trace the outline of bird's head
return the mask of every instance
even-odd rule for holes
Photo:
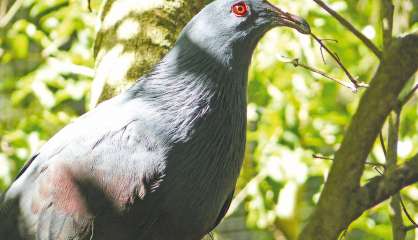
[[[188,43],[196,46],[218,59],[227,56],[231,56],[237,58],[250,58],[255,47],[260,38],[269,30],[275,27],[289,27],[295,29],[303,34],[310,34],[310,28],[306,21],[299,17],[283,10],[275,6],[266,0],[215,0],[207,6],[190,21],[181,34],[180,40],[186,39]]]

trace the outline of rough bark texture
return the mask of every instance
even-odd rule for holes
[[[390,174],[392,172],[397,169],[398,153],[399,127],[400,127],[400,118],[401,110],[392,112],[389,117],[388,137],[386,167],[386,172]],[[406,236],[405,226],[403,221],[401,203],[401,195],[398,191],[398,193],[392,196],[390,200],[389,216],[392,224],[392,232],[393,240],[404,240]]]
[[[354,198],[354,202],[359,203],[358,207],[355,211],[353,215],[356,217],[360,216],[362,212],[380,203],[396,193],[403,188],[414,183],[418,182],[418,154],[417,154],[405,164],[395,169],[384,177],[380,176],[375,178],[370,181],[365,185],[359,189]]]
[[[95,46],[96,68],[97,73],[93,83],[90,106],[94,106],[99,102],[115,95],[128,86],[151,68],[172,46],[181,30],[185,25],[205,4],[205,0],[128,0],[107,0],[104,5],[101,15],[101,25],[96,39]]]
[[[383,60],[368,89],[360,101],[359,107],[346,133],[342,144],[335,156],[335,161],[332,167],[317,207],[301,234],[299,239],[308,240],[314,239],[327,240],[337,239],[339,234],[355,219],[361,215],[364,210],[371,206],[388,198],[388,190],[399,189],[408,182],[417,180],[416,162],[408,163],[416,169],[405,170],[404,174],[399,169],[397,173],[402,175],[391,175],[378,182],[378,186],[370,185],[364,190],[360,185],[360,179],[363,173],[365,161],[385,120],[389,113],[397,104],[399,94],[407,82],[417,70],[418,64],[418,33],[393,40],[389,48],[384,51]],[[374,192],[375,196],[367,194],[384,189],[386,193]],[[379,195],[382,199],[375,199]],[[389,186],[395,184],[394,188]],[[379,186],[383,184],[388,186]]]

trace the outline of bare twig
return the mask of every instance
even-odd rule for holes
[[[313,154],[312,157],[316,159],[318,159],[334,161],[334,158],[324,156],[316,154]],[[372,166],[376,168],[376,167],[378,168],[380,167],[386,169],[386,166],[384,164],[378,163],[369,162],[365,162],[366,165]]]
[[[354,86],[355,91],[359,90],[357,89],[360,88],[367,88],[368,86],[368,84],[362,82],[358,82],[351,74],[345,66],[341,61],[337,54],[331,51],[323,42],[323,41],[314,34],[311,32],[310,34],[318,43],[321,47],[322,50],[322,48],[326,50],[337,63],[342,69],[346,75],[350,80]]]
[[[384,174],[384,173],[383,170],[382,172],[380,168],[376,167],[374,168],[382,177]]]
[[[324,72],[322,71],[302,63],[301,64],[298,58],[294,59],[286,63],[290,63],[292,64],[296,67],[300,66],[308,70],[321,75],[338,83],[352,90],[354,93],[358,91],[359,88],[367,88],[369,85],[363,82],[359,82],[358,80],[354,78],[342,62],[341,60],[336,53],[330,50],[324,43],[324,41],[331,41],[338,42],[337,40],[331,39],[321,39],[314,34],[315,33],[310,32],[310,35],[317,41],[320,46],[320,51],[323,62],[326,64],[326,61],[323,52],[324,49],[333,58],[344,72],[351,82],[351,84],[349,84],[343,81],[337,79],[328,75]]]
[[[388,139],[387,157],[386,160],[387,164],[388,172],[394,171],[397,166],[397,152],[399,135],[400,117],[400,112],[395,112],[390,114],[389,118]],[[391,197],[390,204],[391,211],[390,215],[390,219],[392,223],[392,232],[394,240],[404,240],[406,236],[406,232],[404,230],[405,225],[404,224],[402,214],[401,200],[400,191]]]
[[[408,232],[412,230],[415,230],[417,227],[414,225],[410,225],[412,226],[407,226],[403,229],[407,232]]]
[[[379,136],[380,145],[381,145],[384,155],[385,159],[385,161],[388,157],[387,150],[385,144],[384,138],[382,132],[383,131],[380,131]],[[376,167],[374,169],[382,176],[384,176],[384,172],[385,171],[386,171],[386,165],[384,165],[384,171],[383,171],[382,172],[380,168]]]
[[[283,62],[292,64],[295,67],[301,67],[306,69],[310,71],[318,74],[326,78],[336,82],[341,85],[348,88],[354,92],[358,91],[354,85],[335,78],[326,74],[326,73],[313,67],[307,65],[300,62],[298,58],[295,59],[290,60],[292,61],[285,61]]]
[[[402,216],[399,210],[399,206],[401,206],[402,210],[407,217],[409,221],[414,225],[407,227],[405,227],[402,222],[402,226],[397,225],[397,229],[394,225],[394,238],[396,232],[397,238],[401,238],[409,231],[413,229],[418,228],[417,224],[411,216],[406,207],[400,193],[393,195],[391,202],[391,206],[398,209],[394,213],[398,215],[397,218],[397,222],[399,223]],[[395,142],[398,138],[392,135],[396,133],[394,132],[399,130],[400,111],[396,113],[396,122],[390,121],[389,133],[391,146],[389,144],[390,149],[388,150],[393,151],[392,147],[397,147]],[[383,137],[382,132],[380,132],[379,139],[380,139],[380,143],[385,154],[385,157],[388,162],[389,157],[386,150]],[[379,175],[384,176],[384,173],[377,169],[376,170],[381,174]],[[393,153],[390,153],[391,157],[394,158]],[[395,165],[389,167],[396,167],[396,160]],[[398,135],[398,132],[395,134]],[[392,220],[395,221],[395,219]]]
[[[324,64],[327,64],[325,58],[323,51],[323,47],[321,45],[320,49],[320,53]]]
[[[380,167],[381,168],[386,169],[386,165],[381,163],[366,162],[365,164],[367,165],[374,166],[376,170],[376,167]]]
[[[361,207],[365,210],[377,204],[382,202],[398,192],[403,188],[413,183],[418,182],[418,153],[410,159],[405,162],[405,164],[401,166],[396,167],[396,169],[389,171],[385,174],[374,178],[365,185],[357,192],[359,200],[365,204]],[[361,212],[359,208],[358,214],[360,214]],[[386,183],[392,183],[390,184],[384,184]]]
[[[321,56],[324,63],[325,64],[327,64],[323,53],[323,48],[321,45],[320,50]],[[320,39],[323,41],[331,41],[337,43],[338,43],[338,41],[334,39]]]
[[[411,100],[415,93],[416,92],[418,91],[418,83],[404,98],[399,101],[398,105],[401,109],[409,100]]]
[[[379,139],[384,155],[385,159],[387,159],[387,151],[385,145],[383,135],[381,130],[379,134]]]
[[[335,18],[345,27],[350,31],[368,47],[379,59],[382,58],[382,53],[371,40],[366,37],[349,22],[339,14],[331,8],[321,0],[312,0],[315,2],[322,8]]]
[[[383,45],[385,49],[390,43],[392,39],[393,29],[393,28],[394,6],[392,0],[381,0],[381,17],[382,23],[383,41]]]
[[[333,161],[334,159],[334,158],[322,156],[317,154],[313,154],[312,156],[314,157],[312,158],[325,160],[329,160]]]
[[[403,211],[408,219],[413,225],[408,227],[404,227],[404,231],[406,232],[411,230],[407,229],[412,227],[411,231],[413,229],[418,229],[418,225],[414,220],[408,211],[401,196],[400,197],[400,203],[403,210]]]
[[[340,234],[353,220],[357,218],[366,210],[386,199],[404,187],[418,181],[418,159],[407,163],[388,174],[384,177],[380,176],[376,177],[361,187],[360,181],[364,171],[364,165],[388,115],[392,110],[401,91],[416,71],[418,64],[416,60],[416,54],[418,50],[417,40],[418,36],[411,34],[404,37],[394,39],[385,53],[380,66],[372,80],[370,86],[360,101],[357,111],[348,126],[339,150],[335,153],[335,157],[319,200],[313,213],[299,235],[299,239],[307,240],[316,239],[337,239]]]
[[[418,85],[403,99],[398,101],[398,103],[394,111],[389,117],[388,144],[388,149],[385,155],[389,173],[395,170],[397,166],[397,151],[399,134],[400,118],[402,108],[409,100],[418,87]],[[390,216],[392,224],[392,232],[394,240],[405,240],[407,231],[403,219],[402,212],[404,213],[412,224],[416,226],[416,224],[405,207],[400,191],[391,196],[390,205],[392,212]],[[392,0],[381,0],[381,14],[383,38],[383,47],[388,48],[392,40],[393,28],[394,6]],[[382,133],[380,131],[380,139],[383,150],[385,148]]]
[[[331,41],[337,43],[338,43],[338,40],[329,38],[320,39],[323,41]]]

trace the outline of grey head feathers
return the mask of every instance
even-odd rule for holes
[[[289,25],[280,20],[284,19],[292,23],[294,28],[304,28],[305,22],[292,15],[280,10],[264,0],[217,0],[207,6],[188,23],[181,33],[172,50],[156,65],[152,71],[138,81],[128,92],[129,97],[139,97],[149,102],[162,113],[166,123],[172,126],[171,137],[177,140],[182,139],[189,135],[195,123],[209,112],[216,112],[216,109],[228,109],[232,112],[244,112],[246,107],[246,98],[248,70],[253,52],[260,38],[270,29],[276,26]],[[246,6],[246,11],[244,15],[238,16],[233,12],[235,6]],[[218,111],[219,114],[225,114],[225,111]]]

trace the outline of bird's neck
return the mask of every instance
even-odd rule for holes
[[[168,166],[170,172],[188,172],[190,181],[195,182],[194,186],[202,186],[209,181],[219,191],[214,195],[222,197],[232,191],[241,168],[245,145],[248,65],[242,63],[232,64],[216,61],[212,56],[202,49],[180,49],[175,48],[146,76],[139,80],[137,84],[129,90],[135,97],[146,103],[154,112],[150,121],[156,122],[157,133],[170,144],[170,149],[167,154],[178,160],[174,165]],[[199,168],[207,169],[205,171],[195,171]],[[201,194],[198,199],[207,195]],[[170,176],[178,176],[174,174]]]
[[[177,133],[173,134],[177,139],[184,139],[189,137],[191,132],[195,130],[197,125],[206,124],[214,124],[207,121],[209,119],[217,121],[237,121],[241,122],[245,120],[246,96],[248,66],[241,62],[234,64],[230,62],[217,60],[211,55],[204,50],[190,47],[183,49],[175,48],[146,76],[138,81],[138,83],[130,89],[137,96],[152,104],[161,114],[168,124],[172,125],[172,129],[176,129]],[[228,59],[227,55],[224,59]]]

